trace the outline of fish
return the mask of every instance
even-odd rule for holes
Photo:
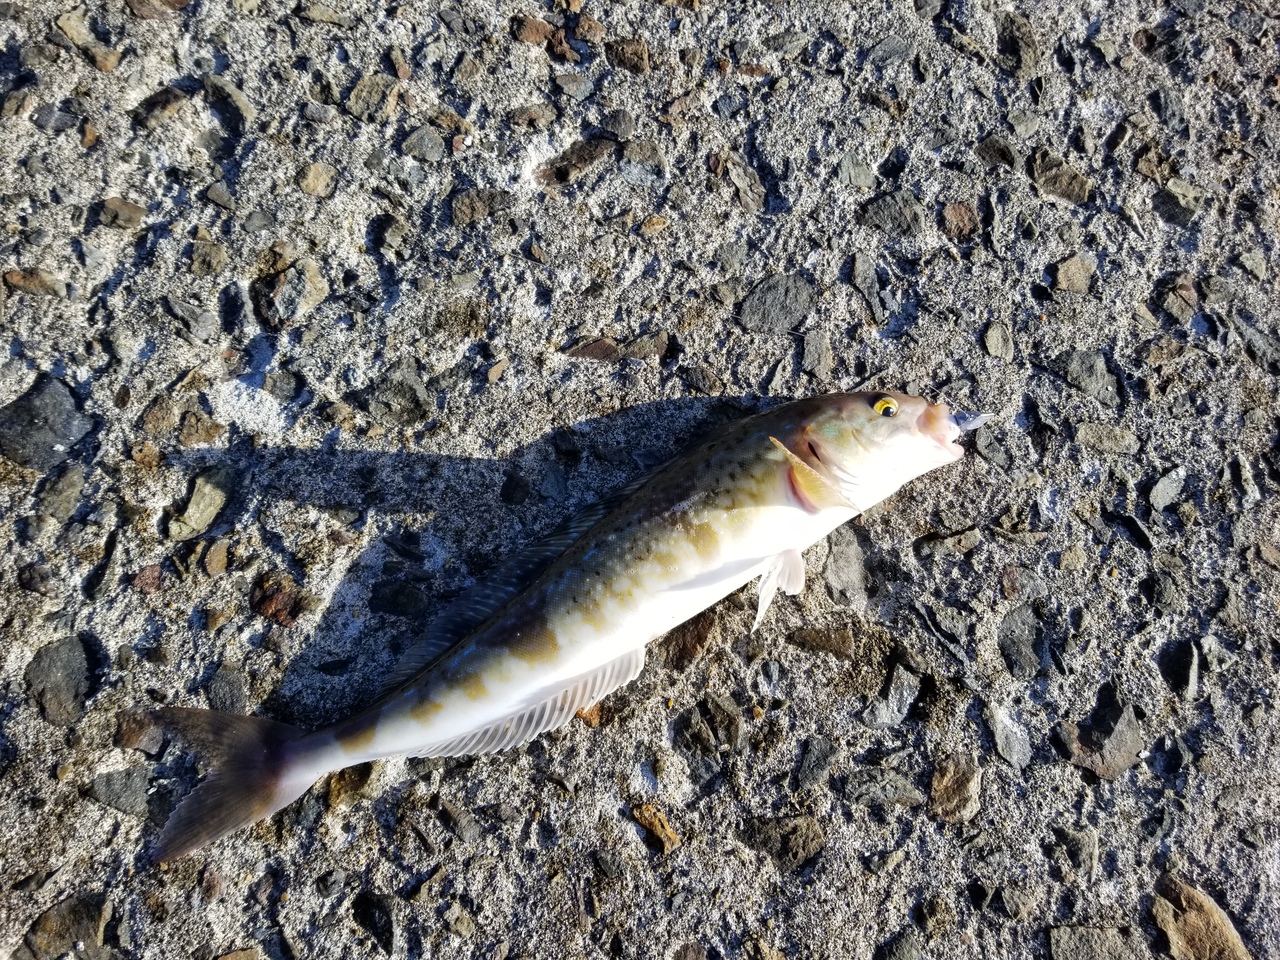
[[[331,726],[311,732],[265,718],[177,706],[145,711],[146,722],[161,726],[205,758],[208,774],[176,807],[155,842],[155,860],[171,862],[287,807],[321,777],[352,765],[394,756],[443,757],[494,753],[518,746],[566,722],[642,673],[647,644],[756,579],[759,594],[753,630],[760,626],[778,590],[796,596],[805,584],[804,550],[912,480],[964,457],[959,438],[988,420],[988,415],[953,414],[947,405],[900,393],[864,392],[825,395],[786,402],[733,423],[563,522],[548,535],[505,559],[481,582],[448,604],[402,660],[373,705]]]

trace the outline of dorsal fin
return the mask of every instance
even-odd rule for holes
[[[494,567],[480,580],[453,599],[428,626],[427,637],[404,652],[383,687],[384,694],[393,691],[438,661],[527,587],[580,538],[647,482],[651,474],[650,470],[608,496],[586,507],[564,521],[546,536],[522,548]]]

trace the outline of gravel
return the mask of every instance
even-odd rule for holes
[[[1280,955],[1280,895],[1267,880],[1280,850],[1274,616],[1280,604],[1280,325],[1274,300],[1280,196],[1277,19],[1267,3],[1183,0],[1160,6],[915,1],[896,5],[641,4],[188,4],[151,0],[83,7],[0,2],[0,328],[0,582],[8,589],[0,623],[0,956],[265,956],[968,957]],[[496,757],[383,761],[326,781],[269,822],[159,871],[148,861],[160,820],[203,769],[186,754],[130,729],[129,709],[208,705],[319,727],[366,706],[434,614],[505,556],[713,428],[774,399],[850,389],[908,390],[994,415],[962,461],[931,473],[809,551],[806,590],[778,598],[757,631],[753,584],[653,648],[639,679],[563,729]]]

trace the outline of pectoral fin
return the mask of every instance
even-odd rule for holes
[[[798,595],[803,589],[805,578],[805,567],[803,558],[799,550],[788,550],[774,557],[759,583],[759,601],[757,613],[752,630],[758,628],[779,587],[787,594],[793,596]]]
[[[789,463],[789,473],[792,488],[798,500],[807,508],[816,512],[828,508],[855,508],[854,504],[847,499],[835,486],[794,453],[780,441],[771,435],[770,440],[786,457]]]

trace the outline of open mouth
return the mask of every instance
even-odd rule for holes
[[[977,414],[962,412],[953,414],[945,404],[930,404],[920,418],[919,425],[920,432],[934,440],[952,459],[960,459],[965,451],[957,442],[963,435],[973,432],[992,418],[992,414],[984,413]]]

